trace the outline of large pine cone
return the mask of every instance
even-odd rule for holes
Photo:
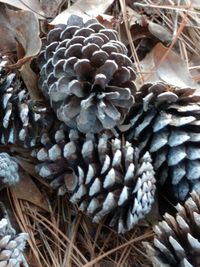
[[[53,114],[49,114],[48,108],[45,105],[45,103],[37,103],[31,100],[28,92],[22,82],[16,74],[17,73],[8,73],[5,68],[6,61],[0,59],[0,130],[0,144],[19,144],[24,147],[31,147],[36,145],[41,132],[50,129],[53,119]]]
[[[5,267],[20,267],[21,265],[25,260],[23,254],[23,253],[26,243],[29,234],[23,233],[16,234],[15,230],[11,227],[7,219],[5,218],[4,218],[0,220],[0,266]]]
[[[130,59],[126,56],[127,52],[126,48],[119,40],[118,33],[110,29],[106,29],[95,19],[88,20],[85,24],[79,16],[72,15],[69,19],[66,25],[60,25],[49,32],[45,49],[40,54],[38,60],[40,71],[40,80],[39,84],[42,91],[49,100],[57,114],[59,119],[72,128],[77,128],[83,133],[92,132],[97,133],[105,129],[111,129],[117,125],[120,125],[124,120],[125,116],[134,102],[132,94],[135,90],[135,86],[133,82],[135,76]]]
[[[43,137],[43,143],[47,145],[36,153],[38,159],[45,161],[36,167],[41,176],[53,179],[52,186],[59,186],[65,183],[65,188],[72,194],[71,201],[78,204],[81,210],[85,212],[92,217],[94,222],[99,222],[103,220],[106,215],[109,215],[109,225],[118,227],[118,232],[123,232],[130,229],[142,218],[148,213],[154,200],[155,186],[154,172],[151,163],[151,157],[147,151],[143,157],[139,158],[138,150],[133,148],[129,142],[124,143],[119,139],[110,139],[105,135],[97,138],[95,137],[82,141],[74,130],[70,132],[70,138],[69,142],[64,141],[66,137],[63,130],[58,130],[55,135],[55,142]]]
[[[152,261],[154,267],[178,267],[176,266],[185,267],[195,267],[200,266],[200,198],[198,194],[192,191],[190,199],[189,197],[185,203],[183,207],[178,203],[177,208],[178,212],[175,218],[168,214],[165,215],[165,220],[161,222],[154,228],[155,236],[153,246],[146,244],[147,251]]]
[[[163,83],[156,84],[144,84],[141,88],[135,95],[136,103],[130,114],[129,124],[130,128],[127,132],[127,140],[137,144],[142,155],[146,151],[150,152],[152,156],[154,169],[156,173],[156,177],[159,183],[165,190],[169,189],[169,193],[173,192],[172,196],[176,196],[180,200],[184,200],[192,190],[196,190],[200,195],[200,97],[193,88],[175,88]]]

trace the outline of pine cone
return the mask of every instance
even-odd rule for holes
[[[66,25],[59,25],[49,32],[45,49],[40,54],[38,60],[40,71],[40,80],[39,85],[43,93],[49,100],[57,114],[58,118],[71,128],[76,128],[84,133],[92,132],[97,133],[105,129],[111,129],[117,125],[120,125],[124,120],[125,116],[133,104],[133,94],[135,90],[135,86],[133,82],[135,76],[130,59],[126,56],[127,52],[126,48],[119,40],[117,32],[110,29],[106,29],[95,19],[88,20],[85,24],[79,16],[72,15],[69,19]]]
[[[8,220],[4,218],[0,220],[0,266],[3,267],[20,267],[22,262],[24,262],[23,250],[24,250],[28,236],[28,234],[24,233],[16,234],[14,229],[10,226]]]
[[[0,153],[0,184],[11,186],[15,185],[19,180],[18,168],[18,164],[16,162],[9,154],[5,153]]]
[[[163,83],[145,84],[141,88],[135,95],[136,103],[132,110],[128,121],[130,129],[126,133],[127,140],[136,144],[139,148],[141,156],[146,150],[151,153],[158,183],[171,194],[181,201],[185,199],[192,190],[196,190],[200,195],[200,106],[200,97],[194,89],[188,88],[175,88]]]
[[[50,113],[46,107],[45,108],[46,104],[42,102],[41,103],[37,103],[31,100],[29,94],[27,90],[22,83],[15,73],[10,73],[6,72],[5,67],[6,61],[0,60],[0,125],[0,144],[18,144],[24,147],[30,147],[35,146],[40,135],[42,131],[47,131],[51,127],[53,119],[53,113]]]
[[[46,148],[40,149],[36,154],[38,159],[45,161],[36,167],[41,176],[51,179],[53,179],[52,184],[59,186],[65,183],[65,187],[72,195],[70,200],[79,205],[80,209],[92,217],[94,222],[100,222],[107,215],[109,215],[109,222],[110,226],[117,226],[119,233],[129,230],[142,218],[148,213],[154,200],[155,186],[154,172],[151,163],[151,159],[148,151],[144,156],[139,158],[137,149],[132,147],[130,143],[126,142],[125,144],[117,138],[109,140],[107,136],[89,138],[83,141],[74,131],[70,131],[70,141],[65,143],[66,138],[60,130],[56,133],[57,139],[57,143],[52,145],[50,140],[46,139]]]
[[[73,130],[69,132],[65,124],[57,123],[59,124],[55,124],[51,132],[44,132],[40,137],[40,141],[39,141],[41,145],[33,149],[31,153],[32,157],[35,157],[40,162],[36,167],[36,171],[41,177],[46,178],[51,181],[50,185],[53,189],[57,189],[59,195],[64,195],[67,191],[64,180],[65,173],[70,171],[77,166],[77,157],[80,152],[79,148],[85,137],[86,136],[81,136],[81,134]]]
[[[200,198],[198,194],[193,191],[190,196],[182,207],[179,203],[177,206],[177,213],[176,218],[168,214],[164,215],[165,220],[161,222],[154,228],[155,236],[153,245],[146,243],[147,252],[151,259],[154,267],[162,266],[165,267],[175,267],[179,266],[188,267],[195,267],[200,266]]]

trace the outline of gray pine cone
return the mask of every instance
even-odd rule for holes
[[[5,153],[0,153],[0,184],[2,184],[4,186],[12,186],[16,184],[19,180],[18,168],[18,164],[16,162],[9,154]]]
[[[158,183],[166,190],[169,189],[169,195],[175,196],[179,200],[185,200],[189,193],[194,190],[200,194],[200,97],[194,89],[188,88],[175,88],[163,83],[145,84],[141,88],[135,95],[136,103],[133,108],[127,121],[129,129],[125,135],[128,141],[138,145],[141,155],[147,151],[151,153]]]
[[[119,139],[109,139],[106,135],[90,138],[83,141],[81,139],[74,130],[70,132],[70,141],[64,142],[64,135],[60,131],[56,133],[58,142],[54,144],[47,138],[45,147],[36,152],[37,159],[45,161],[38,165],[37,169],[40,175],[53,180],[52,185],[60,187],[63,182],[66,189],[72,194],[70,202],[77,203],[81,210],[93,218],[93,221],[98,223],[108,216],[110,226],[117,226],[119,233],[132,229],[135,224],[149,212],[154,201],[155,185],[154,172],[151,162],[151,158],[148,152],[139,158],[138,150],[133,148],[129,142],[124,143]]]
[[[5,67],[6,61],[0,59],[0,130],[0,144],[4,145],[7,144],[18,144],[24,147],[31,147],[37,145],[38,136],[40,136],[41,132],[48,130],[51,127],[54,116],[53,112],[50,112],[46,106],[46,103],[37,103],[31,100],[29,94],[27,90],[22,83],[15,73],[10,73],[6,72]]]
[[[16,234],[15,230],[11,227],[7,219],[5,218],[4,218],[0,220],[0,266],[3,267],[20,267],[22,262],[24,262],[24,258],[23,253],[26,243],[28,237],[28,233],[22,233]]]
[[[88,20],[85,24],[79,16],[72,15],[67,22],[67,25],[59,25],[49,32],[46,43],[46,47],[39,55],[38,60],[40,71],[40,80],[39,85],[43,93],[49,100],[52,106],[57,113],[57,117],[67,125],[72,128],[78,128],[78,130],[84,133],[92,132],[97,133],[105,129],[111,129],[117,125],[120,125],[124,120],[125,116],[133,104],[134,100],[132,96],[135,90],[135,86],[133,82],[135,76],[130,59],[126,56],[127,52],[126,48],[119,40],[118,33],[110,29],[106,29],[95,19]]]
[[[185,267],[196,267],[200,266],[200,198],[198,194],[193,191],[190,196],[187,200],[183,206],[179,204],[177,206],[177,213],[176,217],[166,214],[163,221],[158,224],[154,229],[155,235],[153,245],[146,243],[145,245],[149,256],[152,262],[154,267],[178,267],[176,266]]]
[[[36,171],[41,177],[46,178],[50,181],[50,185],[53,189],[57,189],[59,195],[64,195],[67,191],[64,180],[65,173],[71,171],[71,168],[75,168],[77,164],[77,158],[80,152],[79,149],[81,143],[85,136],[80,136],[80,134],[73,130],[68,131],[66,125],[59,123],[54,125],[51,133],[45,132],[40,136],[40,146],[32,149],[31,155],[37,159],[40,163],[36,165]]]

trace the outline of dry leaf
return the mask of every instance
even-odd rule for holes
[[[154,56],[154,60],[158,75],[162,80],[168,83],[176,86],[185,87],[190,87],[199,88],[198,84],[193,80],[186,63],[179,55],[172,51],[171,50],[168,54],[168,48],[164,46],[160,43],[158,43],[153,50]],[[167,58],[163,58],[165,54]]]
[[[16,51],[16,45],[19,44],[23,47],[24,51],[24,57],[22,61],[28,58],[36,55],[40,51],[41,45],[41,41],[39,37],[39,24],[38,20],[35,15],[31,12],[22,10],[18,11],[11,10],[0,5],[0,19],[1,23],[0,34],[0,52],[2,53]]]
[[[26,153],[26,155],[23,151],[19,154],[22,154],[23,156],[23,157],[20,155],[15,155],[15,159],[16,161],[21,167],[25,172],[34,177],[38,176],[37,175],[35,169],[35,160],[29,156],[31,155]]]
[[[199,0],[190,0],[190,3],[193,8],[199,9],[200,8],[200,4]]]
[[[145,220],[151,225],[155,225],[161,218],[159,211],[159,202],[157,197],[155,197],[155,200],[153,204],[152,205],[151,211],[147,214]]]
[[[30,94],[31,99],[37,101],[41,100],[42,98],[42,94],[40,90],[38,88],[38,78],[36,74],[34,73],[30,67],[30,62],[26,62],[20,69],[21,76]]]
[[[155,37],[161,41],[164,42],[168,43],[172,41],[172,35],[170,31],[165,27],[149,20],[146,16],[140,14],[128,6],[126,9],[129,20],[130,32],[131,30],[132,39],[135,40],[146,37],[151,37],[151,38]]]
[[[109,15],[105,14],[100,14],[102,15],[99,15],[96,17],[100,24],[101,23],[103,26],[104,24],[104,27],[113,29],[113,25],[115,21],[115,20],[114,16]]]
[[[64,11],[57,16],[50,24],[56,25],[57,24],[66,24],[67,20],[70,15],[75,14],[80,16],[84,19],[86,20],[91,17],[96,17],[101,14],[103,14],[114,1],[115,0],[95,0],[97,1],[91,0],[77,0],[74,4]]]
[[[24,1],[18,0],[0,0],[1,3],[9,4],[10,5],[23,10],[28,10],[35,13],[36,16],[41,19],[44,18],[44,13],[40,7],[40,1],[38,0],[22,0]]]
[[[199,86],[193,79],[188,69],[185,61],[178,55],[174,52],[170,50],[159,42],[144,59],[140,63],[143,74],[144,79],[146,82],[150,82],[163,81],[172,85],[173,86],[182,87],[186,87],[199,88]]]
[[[63,2],[63,0],[50,0],[52,1],[46,0],[40,0],[40,4],[41,8],[45,14],[45,16],[54,18],[58,12]]]
[[[148,21],[148,26],[147,26],[150,33],[161,41],[166,43],[170,43],[172,41],[172,37],[173,37],[171,32],[163,26],[158,24],[151,21]]]
[[[32,180],[30,176],[29,175],[22,172],[20,172],[20,181],[16,186],[11,188],[11,191],[12,193],[15,197],[16,198],[23,200],[25,200],[41,208],[44,210],[49,212],[48,204],[47,203],[41,192],[40,192],[38,188]]]

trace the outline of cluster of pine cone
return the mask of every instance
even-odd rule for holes
[[[199,244],[196,238],[200,238],[198,218],[191,215],[188,220],[196,222],[192,230],[184,221],[187,212],[199,212],[200,172],[200,96],[194,88],[178,88],[162,82],[144,84],[141,88],[136,88],[134,81],[136,75],[131,61],[127,56],[127,49],[123,43],[119,41],[118,32],[106,28],[95,19],[84,22],[80,17],[72,15],[68,20],[66,25],[59,25],[50,31],[44,41],[44,48],[38,57],[38,64],[40,71],[39,86],[44,96],[44,100],[39,103],[32,100],[28,92],[14,73],[6,73],[3,59],[0,64],[0,128],[0,141],[1,145],[10,144],[16,144],[31,150],[31,155],[39,161],[36,170],[41,176],[49,180],[52,187],[58,190],[59,194],[70,192],[72,202],[78,204],[81,210],[93,218],[93,222],[99,222],[106,218],[110,226],[116,227],[119,233],[132,229],[137,222],[148,214],[155,199],[156,188],[165,191],[171,199],[178,201],[185,201],[193,190],[192,198],[197,208],[193,209],[193,205],[186,202],[186,211],[179,207],[179,214],[176,220],[167,215],[166,219],[171,228],[175,227],[177,232],[169,229],[164,222],[156,231],[159,237],[155,239],[155,248],[147,246],[150,251],[154,253],[154,262],[164,262],[162,266],[175,266],[182,259],[180,266],[196,266],[193,260],[187,259],[187,253],[180,244],[186,240],[181,233],[186,231],[190,234],[187,238],[188,246],[195,247],[195,253],[200,254]],[[8,172],[5,163],[2,171],[0,166],[0,176],[9,184],[9,174],[11,181],[16,181],[20,177],[13,177],[12,171]],[[164,239],[166,235],[170,235],[169,241],[165,239],[164,246],[159,239]],[[8,159],[5,154],[0,159],[6,163]],[[170,256],[163,260],[162,256],[166,251]]]

